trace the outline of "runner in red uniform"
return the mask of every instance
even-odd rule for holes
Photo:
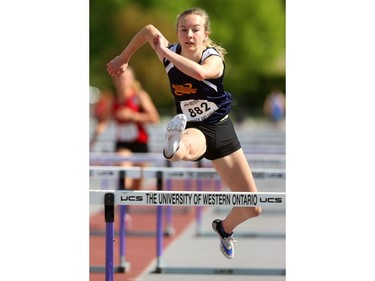
[[[148,142],[149,138],[145,125],[151,123],[159,123],[159,114],[155,106],[147,92],[141,88],[140,82],[136,80],[132,68],[127,68],[127,70],[119,76],[113,78],[114,86],[117,94],[108,99],[108,95],[104,95],[103,99],[97,103],[97,116],[98,122],[96,126],[94,134],[91,141],[91,148],[97,140],[98,136],[104,132],[111,120],[115,125],[115,151],[122,156],[129,156],[132,152],[145,153],[149,152]],[[133,189],[137,190],[141,188],[141,181],[128,179],[125,185],[128,189]],[[134,164],[128,161],[120,162],[120,166],[129,166]]]

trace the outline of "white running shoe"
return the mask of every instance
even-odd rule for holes
[[[183,132],[185,128],[187,123],[187,119],[185,115],[183,114],[179,114],[172,118],[168,124],[167,129],[165,141],[165,145],[163,150],[164,156],[168,159],[172,158],[176,151],[178,150],[181,137],[182,133]]]
[[[231,259],[234,257],[234,244],[235,244],[239,243],[234,238],[232,232],[232,235],[228,237],[224,237],[221,235],[222,221],[218,219],[215,219],[212,223],[212,227],[215,232],[219,235],[220,241],[220,249],[222,253],[226,258]]]

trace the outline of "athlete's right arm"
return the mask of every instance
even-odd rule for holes
[[[167,48],[169,43],[161,33],[160,31],[150,24],[141,29],[132,39],[126,47],[121,53],[121,54],[113,59],[107,63],[107,70],[109,74],[113,77],[121,75],[125,70],[132,55],[142,46],[147,42],[155,51],[161,61],[164,60],[162,56],[156,49],[154,39],[156,36],[160,37],[164,39],[163,41]]]

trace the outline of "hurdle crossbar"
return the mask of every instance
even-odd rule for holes
[[[285,205],[285,192],[216,192],[202,191],[198,192],[182,191],[143,191],[137,190],[133,191],[121,190],[90,190],[90,204],[103,204],[105,194],[109,193],[114,194],[114,205],[137,205],[160,206],[211,206],[218,205],[222,206],[251,207],[273,205],[281,206]]]
[[[140,162],[140,163],[145,162],[163,162],[167,161],[164,156],[160,153],[133,153],[130,155],[126,156],[113,152],[90,152],[90,162],[102,162],[109,163],[125,161]],[[279,154],[245,154],[248,161],[255,162],[266,162],[285,163],[285,155]]]
[[[167,161],[161,153],[132,153],[131,155],[125,156],[114,152],[104,153],[91,152],[90,155],[90,161],[93,162],[119,162],[124,161],[141,162],[139,163],[146,162],[163,162]]]
[[[207,168],[201,167],[197,168],[193,167],[132,167],[110,166],[90,166],[90,175],[109,175],[119,171],[126,171],[126,178],[156,178],[158,173],[162,173],[164,178],[177,179],[193,178],[208,179],[216,179],[220,178],[217,172],[214,168]],[[252,172],[254,178],[259,179],[284,179],[286,176],[285,169],[253,169]]]

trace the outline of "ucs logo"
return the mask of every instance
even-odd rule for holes
[[[265,203],[282,203],[282,198],[276,198],[270,197],[268,198],[263,198],[265,199],[260,198],[260,202]]]
[[[128,196],[124,195],[126,196],[121,196],[120,200],[123,201],[133,201],[131,202],[138,201],[143,201],[143,197],[141,196],[133,196],[135,195]]]

